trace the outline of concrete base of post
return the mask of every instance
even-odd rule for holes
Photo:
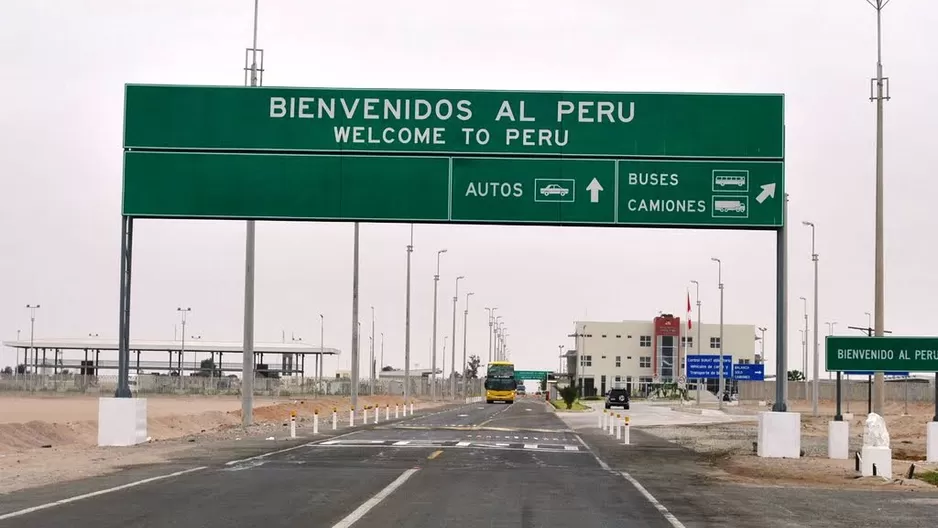
[[[938,422],[928,422],[926,426],[926,458],[927,462],[938,462]]]
[[[831,459],[849,459],[849,423],[842,421],[829,421],[828,451],[828,457]]]
[[[873,466],[875,463],[876,469],[876,476],[880,476],[888,479],[892,479],[892,449],[885,447],[862,446],[861,451],[861,475],[865,477],[868,476],[873,476]]]
[[[787,412],[760,412],[758,416],[757,453],[759,457],[770,458],[800,458],[801,444],[801,413]]]
[[[147,441],[147,400],[143,398],[121,398],[108,397],[99,399],[98,440],[98,446],[133,446]]]

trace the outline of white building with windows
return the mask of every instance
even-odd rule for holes
[[[685,355],[716,355],[720,353],[720,324],[704,323],[698,328],[695,320],[689,330],[686,321],[666,313],[647,321],[627,321],[615,322],[583,321],[575,323],[575,347],[580,366],[576,374],[580,379],[586,395],[602,395],[614,387],[630,389],[634,395],[643,393],[649,384],[657,382],[677,382],[685,373]],[[732,356],[732,363],[757,363],[762,361],[757,352],[758,338],[754,324],[723,324],[723,354]],[[712,392],[717,392],[718,380],[708,380],[707,385]],[[568,371],[576,364],[576,360],[570,357]]]

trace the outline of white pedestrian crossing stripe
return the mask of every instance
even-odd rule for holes
[[[476,440],[442,440],[420,439],[401,440],[395,439],[359,439],[348,438],[344,439],[330,440],[311,445],[311,447],[321,446],[340,447],[381,447],[385,446],[394,447],[457,448],[492,448],[517,449],[563,452],[588,452],[580,445],[573,445],[565,443],[498,442],[486,441],[482,439]]]

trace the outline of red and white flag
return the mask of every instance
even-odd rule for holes
[[[687,325],[688,329],[692,329],[692,322],[691,311],[692,313],[691,303],[689,295],[689,289],[687,292]]]

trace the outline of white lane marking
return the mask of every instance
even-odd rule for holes
[[[320,443],[323,445],[332,445],[337,444],[341,442],[340,440],[331,440]]]
[[[535,444],[524,444],[523,448],[526,449],[537,449],[539,445]]]
[[[198,467],[136,481],[113,487],[44,504],[0,515],[0,520],[4,520],[17,517],[57,506],[71,503],[85,499],[94,497],[138,486],[157,481],[175,477],[207,469],[207,465]]]
[[[413,468],[407,470],[387,486],[381,490],[374,496],[362,504],[354,511],[334,525],[332,528],[347,528],[351,526],[376,506],[411,477],[415,473],[420,469]]]
[[[619,473],[634,486],[665,518],[674,528],[687,528],[672,514],[632,476],[628,472],[623,471]]]
[[[579,451],[579,450],[578,446],[568,445],[564,445],[564,449],[568,451]]]
[[[465,447],[471,445],[471,442],[463,441],[459,441],[461,442],[457,442],[456,445],[458,447]]]
[[[508,447],[511,445],[508,443],[495,443],[495,446],[500,447]]]
[[[408,440],[401,440],[403,441],[398,441],[391,445],[397,446],[400,446],[407,445],[412,441]]]
[[[371,440],[370,443],[375,444],[382,444],[386,441],[384,440]]]

